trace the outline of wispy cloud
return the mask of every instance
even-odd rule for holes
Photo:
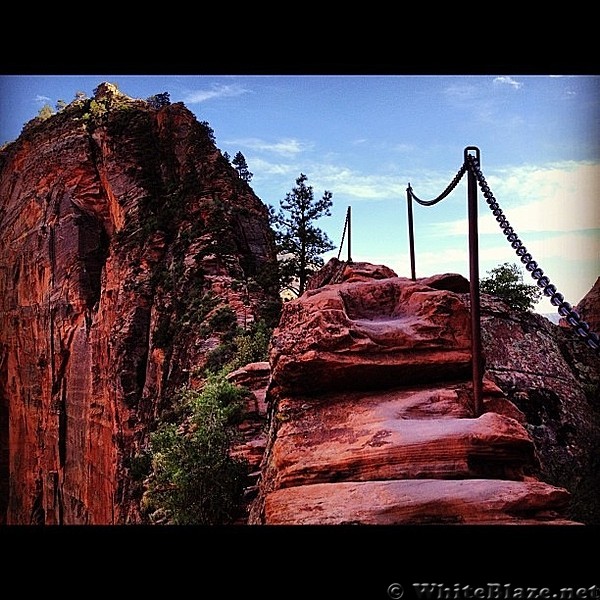
[[[488,176],[488,183],[511,225],[517,233],[528,232],[564,233],[594,229],[600,229],[600,208],[596,200],[600,189],[600,163],[589,163],[566,162],[543,167],[525,166]],[[483,202],[480,210],[479,229],[480,234],[495,234],[500,232],[497,222]],[[438,235],[464,235],[467,231],[467,219],[461,219],[447,223],[443,229],[438,231]]]
[[[506,85],[514,88],[515,89],[519,89],[523,86],[523,82],[519,82],[512,78],[508,76],[500,76],[493,79],[494,85]]]
[[[314,164],[310,172],[316,186],[332,191],[335,196],[347,196],[359,200],[378,200],[396,198],[405,193],[406,184],[396,175],[392,176],[381,174],[367,174],[361,173],[344,166],[332,164]]]
[[[250,92],[251,91],[238,84],[213,84],[210,88],[190,91],[184,96],[183,101],[187,104],[196,104],[218,98],[239,96]]]
[[[298,176],[299,173],[296,167],[287,163],[278,163],[265,160],[259,157],[253,157],[251,161],[251,168],[254,172],[254,183],[271,178],[270,181],[273,181],[272,176]]]
[[[481,96],[480,86],[475,83],[460,81],[448,85],[443,91],[444,96],[453,104],[457,104],[462,105],[466,103],[469,104]]]
[[[35,96],[34,101],[37,104],[41,106],[45,104],[49,103],[52,101],[49,97],[42,95],[39,94]]]
[[[263,140],[259,138],[239,138],[241,139],[227,140],[225,143],[230,146],[237,146],[259,152],[269,152],[285,156],[293,156],[312,149],[314,144],[291,138],[285,138],[274,142]]]

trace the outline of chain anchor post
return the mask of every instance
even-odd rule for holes
[[[351,206],[348,206],[347,211],[347,226],[348,238],[347,257],[347,261],[348,263],[352,263],[351,252]]]
[[[415,257],[414,236],[413,212],[412,199],[412,188],[409,182],[406,190],[407,194],[408,225],[409,241],[409,247],[411,267],[411,278],[414,282],[416,279]]]
[[[469,261],[470,283],[471,325],[472,349],[472,375],[474,410],[475,417],[480,416],[483,412],[482,390],[483,386],[483,368],[481,334],[481,318],[479,280],[478,224],[478,212],[477,179],[475,174],[469,166],[470,162],[473,158],[472,152],[479,168],[480,164],[480,150],[474,146],[467,146],[464,151],[464,159],[467,166],[467,190],[469,233]]]

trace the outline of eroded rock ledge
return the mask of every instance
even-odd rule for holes
[[[573,522],[563,516],[570,497],[568,490],[543,482],[533,474],[539,465],[534,444],[526,426],[525,415],[487,377],[484,382],[484,414],[474,416],[470,377],[470,323],[466,279],[452,273],[415,281],[397,276],[389,268],[361,263],[348,264],[331,261],[302,297],[286,304],[271,346],[272,376],[267,396],[270,413],[270,429],[258,494],[250,509],[250,524],[433,524],[437,523],[566,524]]]

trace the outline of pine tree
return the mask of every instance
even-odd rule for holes
[[[232,163],[238,172],[239,177],[244,181],[250,182],[253,176],[253,175],[249,170],[244,156],[239,150],[233,158]]]
[[[153,95],[147,98],[146,102],[147,101],[151,108],[158,110],[162,108],[171,104],[170,99],[170,95],[167,91],[159,94]]]
[[[324,265],[322,254],[335,248],[328,236],[314,224],[321,216],[331,216],[332,193],[326,190],[321,199],[315,200],[312,186],[306,186],[307,176],[301,173],[296,180],[296,185],[280,203],[280,208],[277,213],[274,207],[270,206],[271,223],[274,228],[280,262],[280,279],[282,289],[287,289],[299,296],[305,291],[310,275]]]

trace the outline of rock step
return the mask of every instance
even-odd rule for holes
[[[570,499],[567,491],[539,481],[512,481],[487,479],[440,480],[439,479],[323,483],[280,489],[267,495],[265,506],[265,522],[274,525],[342,525],[346,524],[387,525],[443,524],[467,524],[572,525],[577,524],[559,517]]]
[[[278,432],[278,437],[271,456],[274,478],[272,489],[328,482],[411,479],[449,479],[494,477],[500,479],[523,479],[522,467],[536,463],[533,442],[524,427],[514,419],[495,413],[485,413],[477,418],[411,419],[398,418],[387,402],[365,410],[343,415],[330,406],[328,410],[308,411],[290,423],[283,423]]]

